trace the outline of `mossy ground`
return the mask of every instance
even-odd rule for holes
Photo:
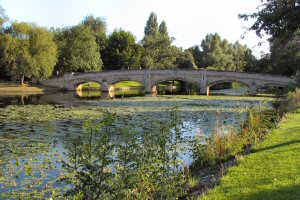
[[[271,132],[264,141],[255,147],[252,153],[240,160],[238,166],[229,169],[228,174],[221,179],[220,183],[203,198],[208,200],[212,199],[216,199],[220,200],[224,199],[251,200],[294,200],[300,198],[300,116],[300,108],[295,113],[291,114],[281,123],[279,127]]]

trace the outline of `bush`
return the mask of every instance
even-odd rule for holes
[[[276,108],[280,115],[282,115],[286,113],[291,112],[295,110],[299,107],[300,103],[300,88],[294,88],[296,89],[292,92],[288,92],[283,98],[279,99],[274,103],[274,107]]]

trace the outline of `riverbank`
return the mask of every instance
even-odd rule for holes
[[[29,94],[45,94],[45,92],[55,91],[59,90],[56,88],[46,87],[41,85],[35,84],[28,84],[20,85],[14,82],[0,82],[0,96],[20,95]]]
[[[221,180],[219,184],[212,190],[207,193],[204,198],[198,198],[201,199],[231,199],[255,200],[258,199],[271,200],[281,199],[290,200],[298,199],[300,195],[300,139],[300,108],[295,113],[291,114],[280,123],[278,128],[273,130],[266,138],[263,142],[255,146],[252,153],[238,159],[238,165],[229,169],[227,174]]]

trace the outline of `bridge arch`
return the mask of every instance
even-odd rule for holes
[[[73,84],[72,84],[75,91],[79,91],[82,90],[82,87],[84,83],[87,83],[92,82],[96,83],[100,85],[100,87],[102,87],[102,83],[98,80],[92,79],[74,79],[73,82]]]
[[[158,91],[158,85],[162,83],[173,81],[179,81],[185,84],[189,84],[193,85],[193,84],[197,86],[197,91],[198,89],[198,85],[197,81],[192,80],[187,77],[170,76],[168,77],[167,77],[159,79],[153,80],[151,84],[151,91],[157,93]],[[187,86],[182,86],[185,87]]]
[[[121,78],[117,78],[111,79],[106,81],[107,80],[103,80],[106,82],[103,84],[107,87],[103,89],[103,92],[108,92],[112,94],[115,93],[115,88],[116,84],[121,83],[119,82],[130,81],[135,82],[140,84],[142,89],[143,88],[145,87],[143,82],[142,81],[142,80],[126,77],[119,77]]]
[[[120,82],[127,81],[131,81],[136,82],[143,86],[144,86],[144,85],[143,81],[130,78],[117,78],[119,79],[114,79],[108,82],[109,85],[114,85]]]
[[[225,83],[223,84],[230,83],[237,83],[242,85],[248,88],[249,88],[249,94],[252,95],[256,95],[257,91],[257,86],[255,82],[253,81],[251,82],[238,79],[218,79],[216,80],[210,81],[207,85],[207,95],[211,94],[210,93],[211,87],[216,86],[214,85]]]
[[[272,86],[283,87],[283,88],[287,86],[287,84],[281,83],[270,83],[272,82],[268,83],[261,84],[257,86],[258,88],[263,87]]]
[[[266,83],[258,85],[258,91],[263,92],[261,93],[276,92],[280,92],[280,90],[282,91],[287,85],[288,84],[278,83]]]
[[[210,87],[217,84],[222,83],[235,83],[233,82],[239,83],[246,86],[250,88],[251,87],[251,83],[245,81],[230,79],[219,79],[221,80],[216,80],[209,83],[208,84],[209,88]]]

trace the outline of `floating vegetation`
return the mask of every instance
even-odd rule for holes
[[[212,134],[216,126],[220,124],[232,127],[239,129],[240,125],[244,123],[247,118],[247,109],[251,107],[260,107],[269,106],[269,99],[232,97],[220,97],[166,96],[161,97],[150,97],[109,100],[92,100],[73,103],[73,107],[67,104],[55,105],[29,105],[23,106],[11,105],[0,109],[0,198],[8,198],[12,196],[20,198],[46,198],[60,194],[68,188],[72,188],[72,184],[60,184],[54,181],[67,173],[61,167],[60,158],[67,158],[65,146],[66,139],[81,134],[83,122],[89,119],[96,121],[101,119],[107,110],[119,116],[111,125],[112,132],[126,127],[131,127],[139,131],[142,127],[151,129],[151,122],[162,122],[169,118],[172,108],[177,107],[178,115],[182,122],[180,126],[182,137],[185,143],[180,145],[185,147],[186,151],[180,153],[184,162],[188,164],[192,163],[190,151],[191,147],[190,143],[196,134],[202,133],[205,138]],[[112,137],[112,141],[118,143],[118,135],[117,134]]]

